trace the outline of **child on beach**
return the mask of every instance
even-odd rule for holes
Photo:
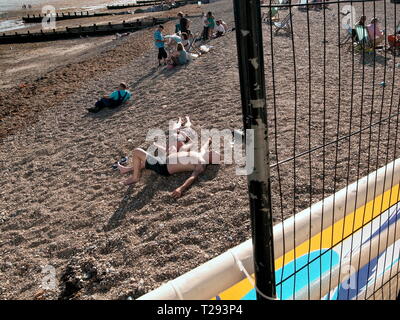
[[[164,61],[164,65],[166,65],[166,60],[168,56],[168,55],[165,49],[165,44],[166,40],[165,40],[163,35],[162,32],[164,29],[165,28],[161,25],[160,24],[154,34],[155,45],[158,49],[158,56],[159,66],[161,66],[161,62],[162,60]]]
[[[215,19],[212,13],[213,12],[208,12],[207,16],[208,24],[208,38],[211,39],[214,31],[215,25]]]
[[[107,107],[112,109],[116,108],[121,105],[127,101],[131,98],[131,94],[127,89],[127,85],[123,82],[119,85],[118,89],[109,95],[104,96],[102,99],[96,102],[95,107],[86,109],[92,113],[96,113],[100,111],[104,108]]]
[[[189,48],[190,44],[189,38],[188,34],[184,33],[181,34],[182,39],[182,43],[186,51]]]

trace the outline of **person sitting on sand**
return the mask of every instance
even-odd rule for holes
[[[215,36],[216,38],[220,37],[224,35],[226,31],[224,26],[222,25],[221,20],[217,20],[216,23],[215,32],[216,32]]]
[[[188,56],[186,51],[182,43],[178,43],[176,51],[172,53],[168,62],[171,65],[176,66],[183,65],[187,64],[188,60]]]
[[[96,102],[95,107],[86,109],[92,113],[96,113],[106,107],[113,109],[116,108],[121,105],[127,101],[131,98],[131,94],[129,90],[127,90],[127,84],[123,82],[119,85],[118,89],[109,95],[104,96],[102,99]]]
[[[166,65],[166,60],[168,57],[168,55],[165,49],[165,42],[168,40],[165,40],[163,35],[162,33],[164,29],[165,28],[161,25],[160,24],[154,34],[155,45],[158,49],[158,56],[159,66],[161,66],[161,61],[164,61],[164,65]]]
[[[182,33],[181,35],[182,43],[186,51],[187,50],[188,50],[190,45],[189,36],[187,33]]]
[[[370,23],[367,27],[368,33],[369,38],[372,43],[374,47],[378,47],[384,40],[384,34],[381,30],[377,18],[372,18]]]
[[[133,167],[126,167],[119,165],[120,174],[132,173],[134,174],[121,184],[128,185],[139,183],[141,176],[142,169],[152,170],[162,176],[167,177],[177,173],[188,172],[192,172],[191,176],[179,187],[174,190],[171,197],[177,198],[181,197],[184,192],[189,188],[206,169],[208,164],[220,164],[220,155],[210,149],[211,142],[211,138],[201,147],[200,152],[189,151],[182,151],[169,155],[165,163],[161,158],[153,156],[142,149],[136,148],[133,153]]]

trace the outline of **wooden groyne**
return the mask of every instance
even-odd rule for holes
[[[171,17],[167,18],[147,18],[139,20],[139,19],[133,22],[125,22],[118,24],[114,24],[110,23],[105,25],[98,25],[94,24],[91,26],[82,26],[70,28],[67,27],[65,30],[59,31],[54,30],[45,32],[42,29],[41,32],[33,33],[29,32],[25,33],[5,34],[0,35],[0,44],[28,43],[33,42],[38,42],[60,40],[92,36],[101,36],[119,33],[132,32],[155,26],[156,25],[165,23],[172,20],[176,20],[176,17]]]
[[[58,13],[52,17],[54,17],[56,21],[75,19],[85,18],[100,17],[104,16],[121,15],[132,14],[132,12],[127,11],[115,13],[110,12],[92,13],[92,14],[87,11],[86,12]],[[51,16],[44,15],[38,14],[40,15],[29,15],[25,17],[22,17],[22,20],[26,23],[42,23],[43,19],[50,17]]]
[[[122,9],[129,8],[134,8],[148,6],[160,5],[165,4],[163,5],[167,5],[169,4],[164,1],[138,1],[135,3],[127,4],[115,5],[111,5],[107,6],[107,9],[110,10]],[[178,7],[184,5],[188,3],[188,1],[184,0],[180,0],[182,1],[175,1],[175,6],[174,6],[171,8]]]
[[[57,13],[51,17],[54,17],[55,21],[67,20],[76,19],[97,17],[119,15],[123,15],[132,14],[132,11],[112,12],[90,13],[89,14],[89,11],[79,12]],[[110,10],[130,8],[141,7],[147,6],[150,7],[156,5],[160,5],[163,1],[138,1],[137,4],[118,5],[108,6],[107,8]],[[44,19],[47,19],[52,16],[43,15],[39,14],[40,15],[31,15],[27,14],[29,15],[21,18],[26,23],[42,23]],[[174,6],[169,7],[169,9],[173,9],[183,5],[191,1],[177,1]]]

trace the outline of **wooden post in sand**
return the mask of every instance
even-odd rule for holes
[[[263,44],[262,33],[260,0],[245,1],[241,0],[234,0],[234,8],[239,65],[244,129],[246,133],[246,144],[248,143],[247,136],[247,130],[252,130],[254,143],[254,155],[246,155],[247,167],[250,157],[254,158],[253,166],[247,174],[251,219],[255,277],[256,281],[255,285],[257,300],[272,300],[276,299],[273,233],[273,227],[271,197],[269,143],[267,119]]]

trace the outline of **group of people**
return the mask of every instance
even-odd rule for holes
[[[220,37],[224,35],[228,30],[228,28],[226,24],[223,20],[219,19],[215,19],[215,18],[212,12],[208,12],[207,14],[203,13],[203,33],[202,37],[203,41],[205,41],[213,38],[214,37]]]
[[[190,40],[192,36],[190,29],[190,20],[185,17],[182,11],[178,13],[179,22],[176,26],[175,35],[171,36],[164,36],[163,32],[164,30],[164,26],[160,24],[154,34],[155,45],[158,49],[158,58],[159,66],[164,65],[176,66],[181,65],[185,65],[189,61],[188,50],[190,46]],[[170,50],[170,54],[169,55],[166,49],[167,45]]]
[[[170,139],[168,147],[161,146],[153,143],[157,150],[157,156],[139,148],[134,149],[132,162],[132,166],[125,166],[118,164],[119,171],[122,175],[131,174],[131,176],[121,183],[124,185],[131,185],[140,181],[143,169],[151,170],[164,177],[168,177],[177,173],[188,172],[192,172],[191,176],[179,187],[172,192],[173,198],[179,198],[197,179],[206,169],[207,165],[214,164],[219,164],[221,160],[220,154],[212,150],[211,145],[211,137],[201,146],[200,151],[195,149],[197,145],[193,140],[193,135],[194,131],[189,117],[186,117],[186,122],[179,118],[173,129],[172,139]]]
[[[178,34],[171,36],[164,36],[163,33],[164,27],[160,24],[154,34],[155,45],[158,49],[158,58],[159,66],[166,65],[175,66],[188,64],[187,63],[189,59],[187,49],[189,49],[190,43],[189,41],[190,35],[186,32]],[[166,48],[167,44],[169,49],[170,53],[169,55]]]
[[[165,65],[172,66],[184,65],[188,63],[190,57],[188,52],[189,52],[192,42],[196,40],[201,40],[200,38],[195,39],[190,29],[191,21],[184,16],[183,12],[178,13],[179,22],[176,26],[174,35],[163,35],[164,25],[159,25],[157,29],[154,33],[154,37],[155,45],[158,50],[158,60],[159,66]],[[213,38],[221,37],[227,32],[228,28],[226,24],[223,20],[216,20],[211,11],[206,14],[203,12],[203,27],[202,40],[206,41]]]

